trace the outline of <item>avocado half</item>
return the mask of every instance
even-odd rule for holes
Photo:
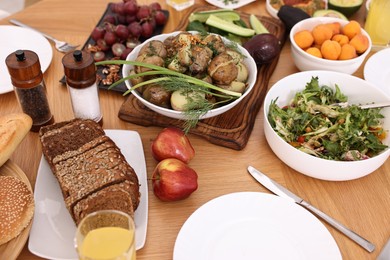
[[[338,11],[329,9],[320,9],[322,10],[317,10],[313,15],[313,17],[333,17],[342,19],[348,21],[348,19],[345,15]]]
[[[363,0],[328,0],[328,8],[334,10],[338,11],[345,15],[347,17],[349,17],[355,13],[359,10],[363,3]]]

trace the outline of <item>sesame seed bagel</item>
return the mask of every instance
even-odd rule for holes
[[[24,182],[16,177],[10,176],[0,176],[0,245],[6,243],[20,234],[28,225],[33,217],[34,209],[34,201],[32,192]]]

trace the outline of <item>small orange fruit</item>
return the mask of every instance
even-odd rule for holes
[[[350,44],[348,43],[345,44],[341,46],[341,51],[340,55],[338,59],[341,60],[346,60],[353,59],[353,58],[357,57],[356,49]]]
[[[349,43],[353,46],[355,47],[357,53],[360,54],[366,51],[369,45],[369,41],[367,37],[364,35],[360,33],[359,33],[352,38]]]
[[[341,24],[338,22],[334,22],[330,23],[324,24],[332,30],[333,35],[340,34],[341,30]]]
[[[350,22],[345,25],[342,29],[342,33],[348,37],[351,40],[353,37],[361,32],[361,28],[360,24],[356,21],[355,20],[351,20]]]
[[[312,33],[308,30],[298,31],[294,36],[294,40],[297,45],[302,49],[305,49],[309,47],[313,44],[314,40]]]
[[[333,36],[332,39],[333,40],[339,42],[340,45],[342,46],[347,43],[349,43],[349,39],[346,35],[342,34],[337,34]]]
[[[331,28],[324,24],[320,24],[316,26],[315,26],[312,31],[312,36],[313,34],[315,44],[320,45],[325,41],[328,40],[330,40],[333,34],[333,32]]]
[[[306,52],[316,57],[321,58],[322,58],[322,55],[320,49],[316,47],[311,47],[307,49],[306,48]]]
[[[322,56],[326,59],[333,60],[337,60],[340,55],[341,51],[341,47],[339,43],[335,41],[329,40],[325,40],[321,46],[321,50]]]

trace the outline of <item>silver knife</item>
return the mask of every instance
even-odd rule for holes
[[[248,171],[252,176],[255,179],[270,191],[279,196],[287,199],[300,205],[304,207],[324,220],[332,226],[341,232],[355,242],[365,249],[369,252],[373,252],[376,246],[370,242],[356,233],[346,227],[342,224],[337,221],[324,213],[307,202],[284,187],[251,166],[248,166]]]
[[[385,245],[377,258],[377,260],[390,260],[390,238]]]

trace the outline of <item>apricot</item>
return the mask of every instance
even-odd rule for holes
[[[314,38],[314,42],[318,45],[321,45],[324,41],[329,40],[332,38],[333,32],[331,28],[324,24],[320,24],[316,26],[315,26],[312,31],[312,34]]]
[[[361,28],[360,24],[356,21],[355,20],[351,20],[350,22],[345,25],[342,29],[342,33],[347,36],[350,40],[356,35],[360,33],[361,33]]]
[[[341,51],[341,47],[339,43],[335,41],[329,40],[325,40],[321,46],[321,50],[322,56],[326,59],[333,60],[337,60],[340,55]]]
[[[332,30],[333,35],[340,34],[341,30],[341,24],[338,22],[334,22],[330,23],[324,24]]]
[[[311,47],[307,49],[306,48],[306,52],[316,57],[321,58],[322,58],[322,54],[319,48],[315,47]]]
[[[343,45],[349,43],[349,39],[346,35],[342,34],[337,34],[333,36],[331,40],[333,40],[339,42],[339,43],[342,47]]]
[[[349,43],[355,48],[357,53],[360,54],[366,51],[369,45],[369,41],[367,37],[364,35],[360,33],[359,33],[352,38]]]
[[[309,47],[313,44],[314,40],[312,33],[308,30],[298,31],[294,36],[294,40],[297,45],[302,49],[305,49]]]
[[[356,57],[357,57],[356,49],[351,44],[347,43],[341,46],[341,51],[340,55],[338,59],[341,60],[347,60],[352,59]]]

